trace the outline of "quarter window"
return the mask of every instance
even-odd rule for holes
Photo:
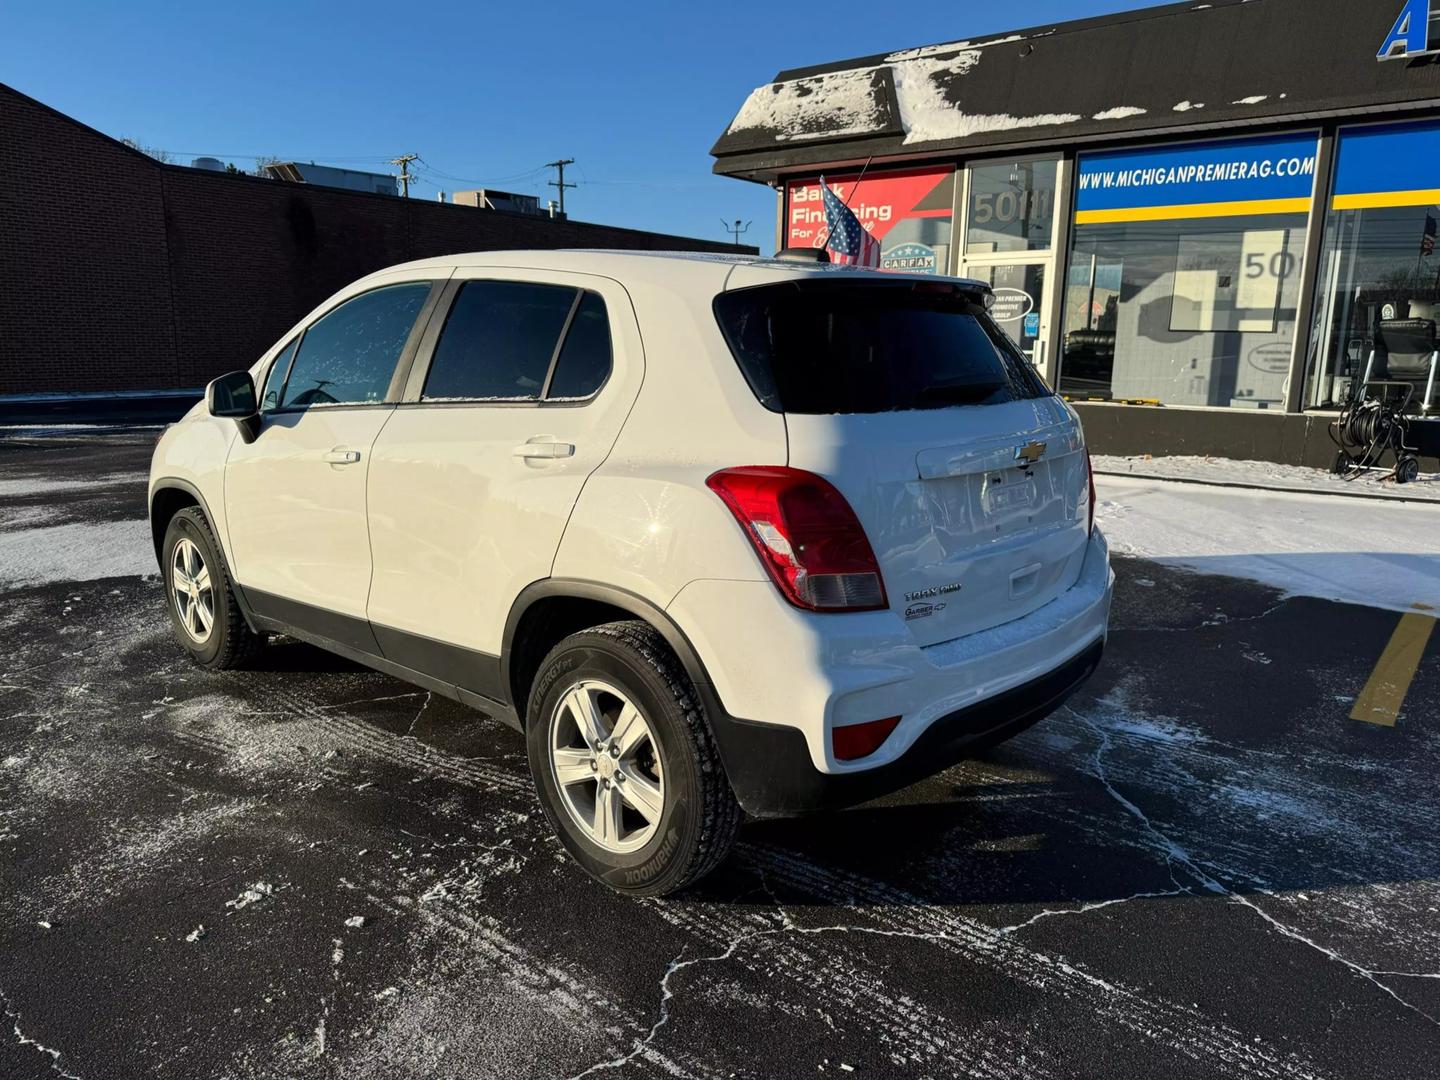
[[[586,292],[572,322],[559,355],[547,394],[547,400],[573,400],[587,398],[597,391],[609,375],[612,364],[612,356],[608,317],[604,301],[598,294]]]
[[[408,283],[374,290],[351,299],[318,320],[304,334],[281,397],[283,407],[300,408],[325,404],[372,404],[384,401],[402,350],[431,288],[430,283]]]

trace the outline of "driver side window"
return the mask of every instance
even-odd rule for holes
[[[383,287],[357,296],[326,314],[305,331],[279,399],[281,408],[307,408],[313,405],[344,404],[375,404],[383,402],[405,343],[432,287],[427,281]]]

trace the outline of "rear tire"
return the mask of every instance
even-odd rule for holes
[[[700,701],[685,671],[660,634],[643,621],[610,623],[575,634],[561,641],[543,661],[528,700],[527,745],[531,770],[544,811],[572,857],[589,875],[623,893],[658,897],[682,890],[714,870],[727,856],[742,818]]]
[[[197,506],[179,511],[169,522],[162,547],[162,574],[172,626],[177,640],[196,664],[209,670],[225,670],[243,666],[259,652],[266,641],[250,629],[236,601],[229,572],[207,519]]]

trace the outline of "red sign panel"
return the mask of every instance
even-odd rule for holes
[[[889,172],[866,172],[862,178],[857,175],[826,176],[826,182],[882,246],[882,268],[935,273],[947,273],[954,195],[954,169],[946,168]],[[791,181],[787,186],[786,219],[786,246],[824,248],[828,235],[819,178],[805,181]]]

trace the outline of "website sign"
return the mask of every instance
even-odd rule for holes
[[[1332,209],[1349,210],[1409,206],[1429,206],[1440,204],[1440,122],[1424,121],[1341,130],[1338,148]]]
[[[1308,212],[1312,201],[1317,155],[1317,139],[1314,133],[1188,144],[1083,155],[1078,160],[1076,224],[1083,224]]]

